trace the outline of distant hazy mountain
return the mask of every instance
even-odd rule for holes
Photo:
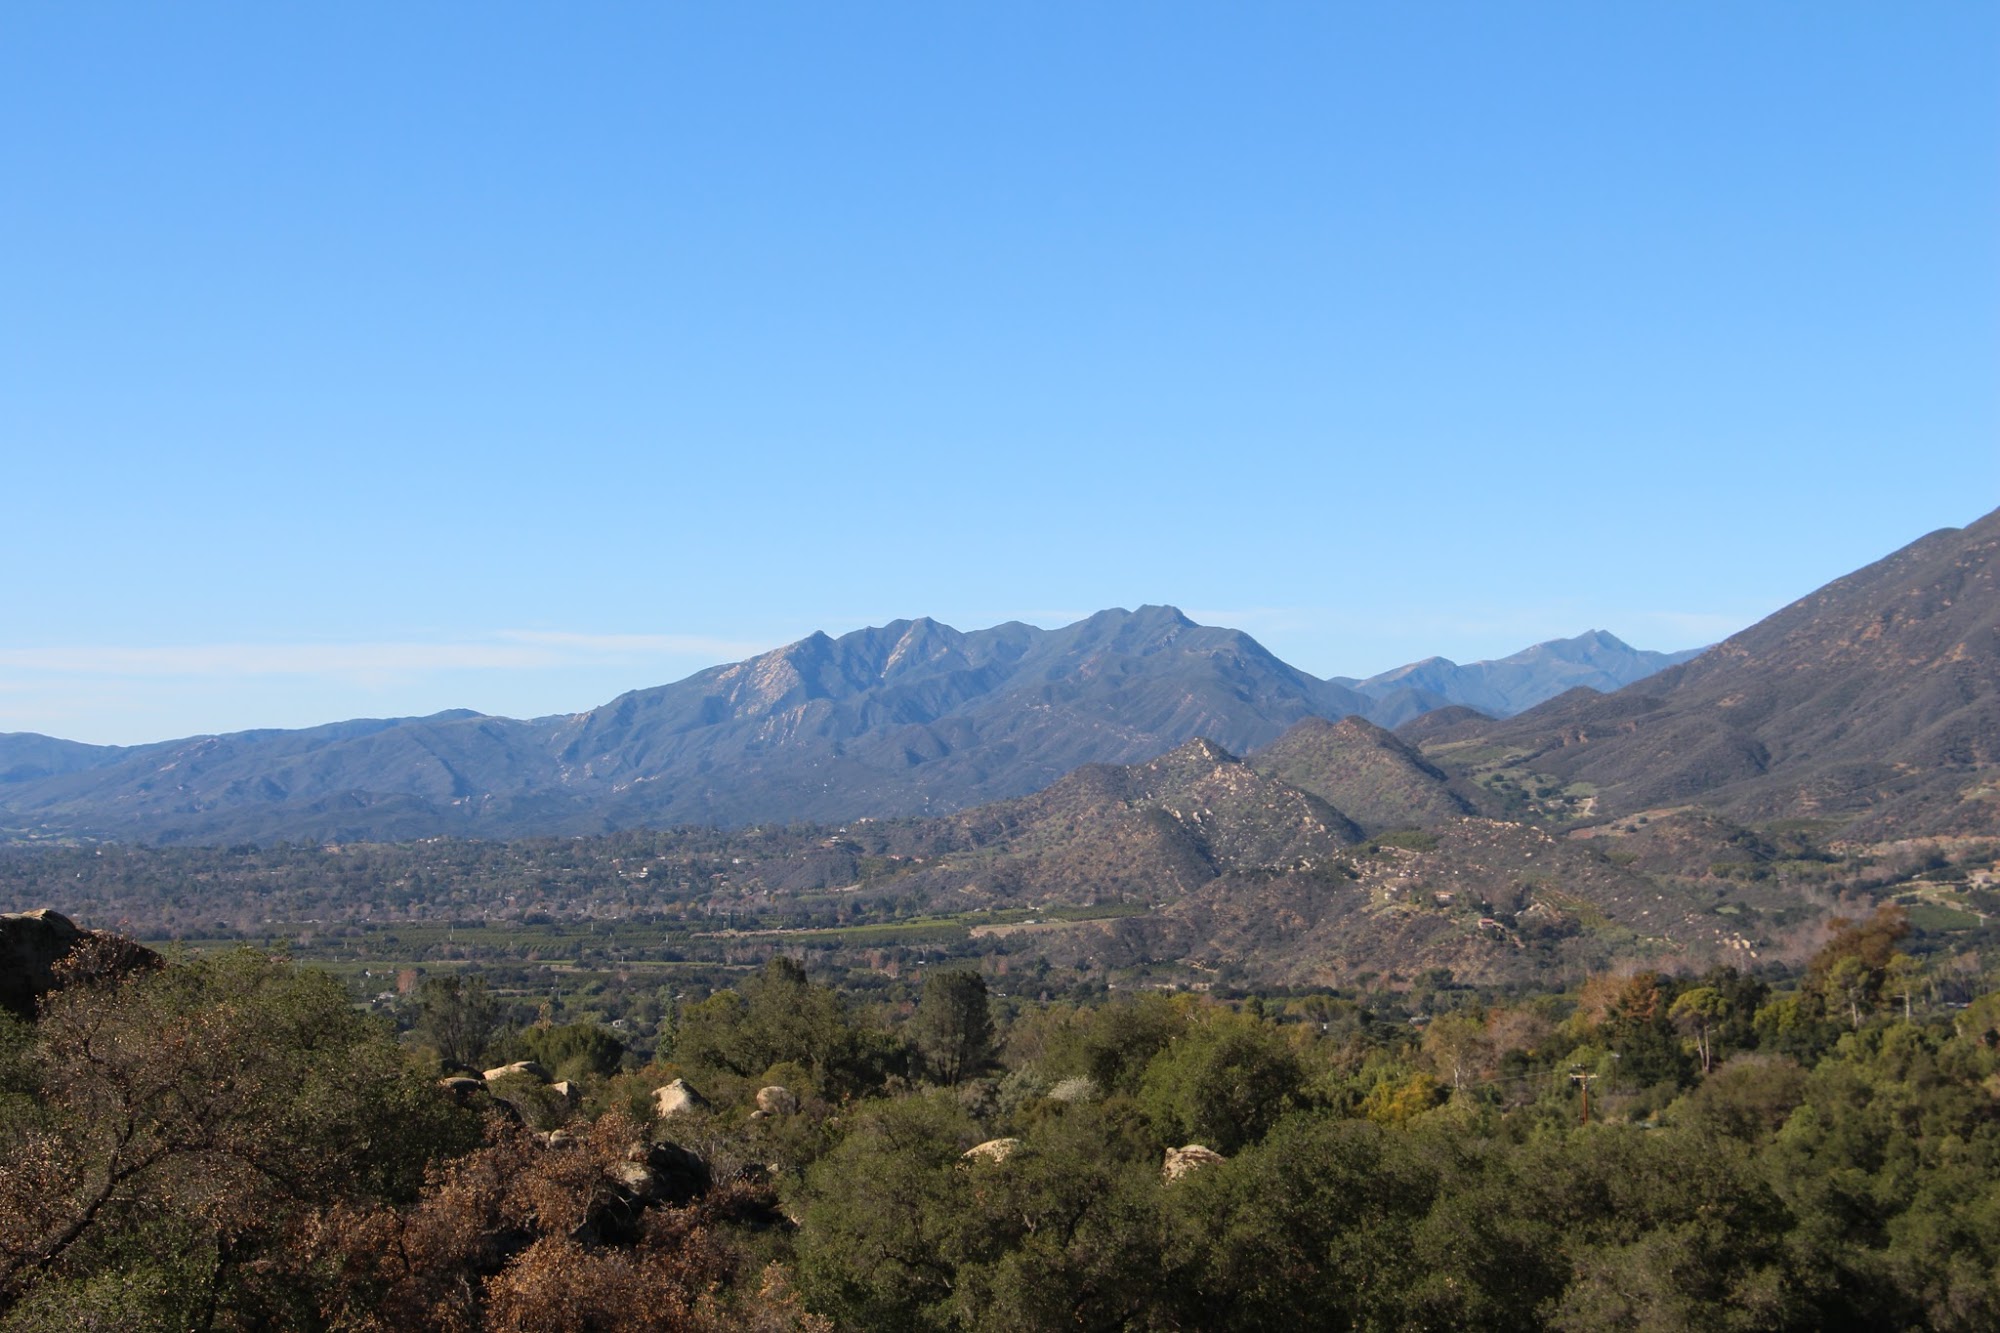
[[[1366,715],[1388,728],[1435,709],[1456,705],[1466,706],[1493,717],[1511,716],[1577,686],[1608,693],[1699,655],[1701,648],[1672,653],[1636,650],[1608,632],[1593,630],[1575,637],[1541,643],[1505,658],[1462,665],[1436,656],[1357,681],[1337,680],[1375,701]]]
[[[1172,607],[1109,610],[1055,631],[1014,623],[968,633],[922,618],[831,638],[822,634],[568,717],[520,721],[455,711],[421,718],[358,720],[298,731],[255,731],[127,748],[93,747],[36,736],[0,736],[0,828],[170,841],[387,840],[445,834],[585,833],[644,824],[823,820],[944,812],[1036,791],[1084,764],[1135,764],[1200,737],[1239,754],[1267,745],[1300,720],[1361,714],[1394,723],[1422,705],[1465,703],[1447,691],[1479,688],[1478,706],[1491,711],[1672,658],[1632,651],[1606,634],[1541,646],[1500,662],[1457,667],[1437,659],[1408,668],[1411,683],[1325,681],[1287,665],[1243,632],[1196,625]]]
[[[1302,717],[1346,714],[1369,706],[1366,698],[1288,666],[1242,632],[1196,625],[1171,607],[1108,611],[1051,632],[1015,623],[966,634],[924,618],[832,638],[820,634],[763,656],[621,698],[562,724],[552,740],[565,767],[618,788],[611,809],[619,822],[665,820],[733,823],[776,818],[828,818],[952,809],[1039,789],[1083,763],[1135,763],[1198,736],[1239,751],[1267,742]]]
[[[82,771],[112,763],[132,751],[125,747],[96,746],[30,733],[0,733],[0,783],[17,783]]]
[[[1747,818],[1814,817],[1850,822],[1855,833],[1990,832],[2000,827],[2000,590],[1996,590],[2000,510],[1965,528],[1941,530],[1788,606],[1698,657],[1610,695],[1574,690],[1507,721],[1467,720],[1425,733],[1423,744],[1432,757],[1508,754],[1511,766],[1591,788],[1602,812],[1612,813],[1698,802]]]

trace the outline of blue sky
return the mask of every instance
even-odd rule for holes
[[[1967,523],[2000,502],[2000,8],[1972,4],[1092,5],[56,5],[0,0],[0,554],[0,726],[110,743],[462,706],[523,716],[568,711],[806,634],[925,614],[968,628],[1013,618],[1054,625],[1104,606],[1162,602],[1247,630],[1308,671],[1364,675],[1432,652],[1470,661],[1595,626],[1658,649],[1706,643],[1935,527]]]

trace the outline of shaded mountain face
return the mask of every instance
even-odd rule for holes
[[[131,751],[125,747],[96,746],[29,733],[0,733],[0,784],[22,783],[79,772],[113,763]]]
[[[1462,705],[1454,705],[1422,714],[1394,728],[1394,734],[1407,744],[1420,747],[1433,738],[1466,724],[1495,721],[1492,716]]]
[[[193,842],[583,834],[644,825],[849,819],[942,813],[1038,790],[1082,765],[1143,761],[1199,736],[1237,754],[1268,745],[1301,720],[1408,710],[1410,690],[1391,690],[1389,702],[1288,666],[1243,632],[1197,625],[1169,606],[1107,611],[1054,631],[1013,623],[968,633],[922,618],[832,638],[823,634],[665,686],[631,692],[585,714],[523,722],[456,711],[417,719],[359,720],[299,731],[247,732],[120,749],[25,736],[0,736],[0,830]],[[1548,661],[1572,662],[1574,648],[1553,646]],[[1430,673],[1426,686],[1455,681]]]
[[[1964,529],[1944,529],[1814,592],[1696,658],[1608,696],[1574,690],[1506,722],[1467,721],[1430,733],[1424,746],[1430,758],[1488,778],[1518,770],[1517,788],[1543,779],[1584,791],[1598,814],[1699,802],[1742,818],[1806,817],[1846,821],[1856,834],[1981,831],[2000,825],[2000,593],[1996,593],[1996,550],[2000,550],[2000,510]]]
[[[566,724],[556,739],[565,765],[599,780],[641,780],[611,804],[619,822],[742,822],[774,818],[834,819],[947,810],[1036,790],[1084,763],[1124,763],[1145,759],[1199,736],[1236,751],[1265,743],[1302,717],[1351,712],[1366,700],[1290,667],[1241,632],[1196,625],[1171,608],[1145,607],[1136,612],[1108,611],[1054,632],[1014,624],[966,635],[931,621],[900,622],[834,640],[821,636],[672,685],[629,695]]]

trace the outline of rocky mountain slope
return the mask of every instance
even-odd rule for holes
[[[1077,973],[1201,984],[1232,978],[1301,985],[1399,984],[1440,968],[1463,980],[1524,980],[1630,962],[1677,966],[1746,961],[1808,943],[1843,877],[1857,873],[1798,838],[1774,840],[1713,816],[1673,816],[1566,832],[1463,813],[1467,798],[1454,784],[1369,723],[1307,720],[1248,762],[1200,739],[1139,765],[1086,765],[1040,792],[940,817],[732,829],[683,828],[503,843],[435,840],[384,846],[0,848],[0,909],[61,894],[96,918],[131,921],[157,936],[234,921],[255,933],[357,922],[444,939],[444,925],[484,922],[501,935],[558,922],[634,920],[617,949],[662,949],[661,960],[742,959],[744,951],[796,947],[837,951],[858,967],[875,951],[942,941]],[[1368,840],[1349,814],[1271,770],[1329,787],[1356,755],[1354,792],[1409,822]]]
[[[922,618],[832,638],[823,634],[674,683],[633,692],[580,715],[523,721],[450,711],[427,717],[349,721],[306,730],[246,732],[126,748],[84,746],[37,736],[0,736],[0,831],[20,836],[91,836],[198,842],[582,834],[645,825],[851,819],[946,812],[1036,791],[1084,764],[1131,764],[1201,737],[1237,754],[1270,743],[1301,719],[1403,713],[1416,695],[1400,684],[1381,697],[1294,669],[1241,631],[1197,625],[1169,606],[1107,611],[1054,631],[1014,623],[968,633]],[[1619,659],[1616,639],[1587,636],[1508,658],[1508,698],[1522,697],[1535,670],[1549,692]],[[1425,668],[1425,692],[1461,678]],[[1626,652],[1625,672],[1656,656]]]
[[[1477,812],[1475,792],[1443,772],[1394,735],[1356,716],[1333,722],[1310,718],[1252,757],[1254,770],[1324,799],[1372,833],[1402,827],[1421,827]]]
[[[1962,529],[1943,529],[1812,593],[1700,656],[1607,696],[1575,689],[1507,721],[1471,719],[1423,732],[1427,757],[1526,803],[1600,816],[1697,802],[1741,819],[1814,818],[1842,824],[1856,837],[1988,831],[2000,826],[2000,588],[1996,587],[2000,510]]]

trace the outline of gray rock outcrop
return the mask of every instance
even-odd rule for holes
[[[1193,1171],[1208,1165],[1227,1160],[1223,1155],[1203,1145],[1192,1144],[1177,1148],[1169,1148],[1166,1153],[1162,1170],[1163,1179],[1170,1184]]]
[[[0,1008],[32,1021],[39,999],[67,984],[115,979],[132,972],[162,966],[161,956],[133,941],[112,933],[82,929],[58,912],[46,908],[16,913],[0,913]]]
[[[691,1202],[708,1191],[712,1183],[711,1170],[699,1154],[670,1142],[635,1143],[627,1152],[625,1161],[613,1165],[609,1173],[620,1186],[642,1201],[680,1206]]]
[[[788,1089],[779,1085],[770,1085],[759,1089],[755,1096],[756,1114],[763,1116],[791,1115],[798,1111],[799,1105],[797,1096]]]
[[[997,1164],[1005,1161],[1021,1147],[1021,1139],[1010,1137],[1005,1137],[979,1143],[962,1154],[962,1159],[968,1161],[989,1161]]]
[[[482,1078],[491,1081],[511,1076],[524,1075],[544,1084],[550,1082],[551,1076],[548,1070],[533,1060],[524,1060],[484,1071]]]
[[[21,1017],[33,1018],[37,999],[57,986],[53,967],[79,943],[84,933],[64,916],[47,908],[27,912],[0,914],[0,1005]]]
[[[683,1078],[677,1078],[670,1083],[653,1091],[657,1116],[662,1118],[705,1108],[710,1104],[698,1091]]]

